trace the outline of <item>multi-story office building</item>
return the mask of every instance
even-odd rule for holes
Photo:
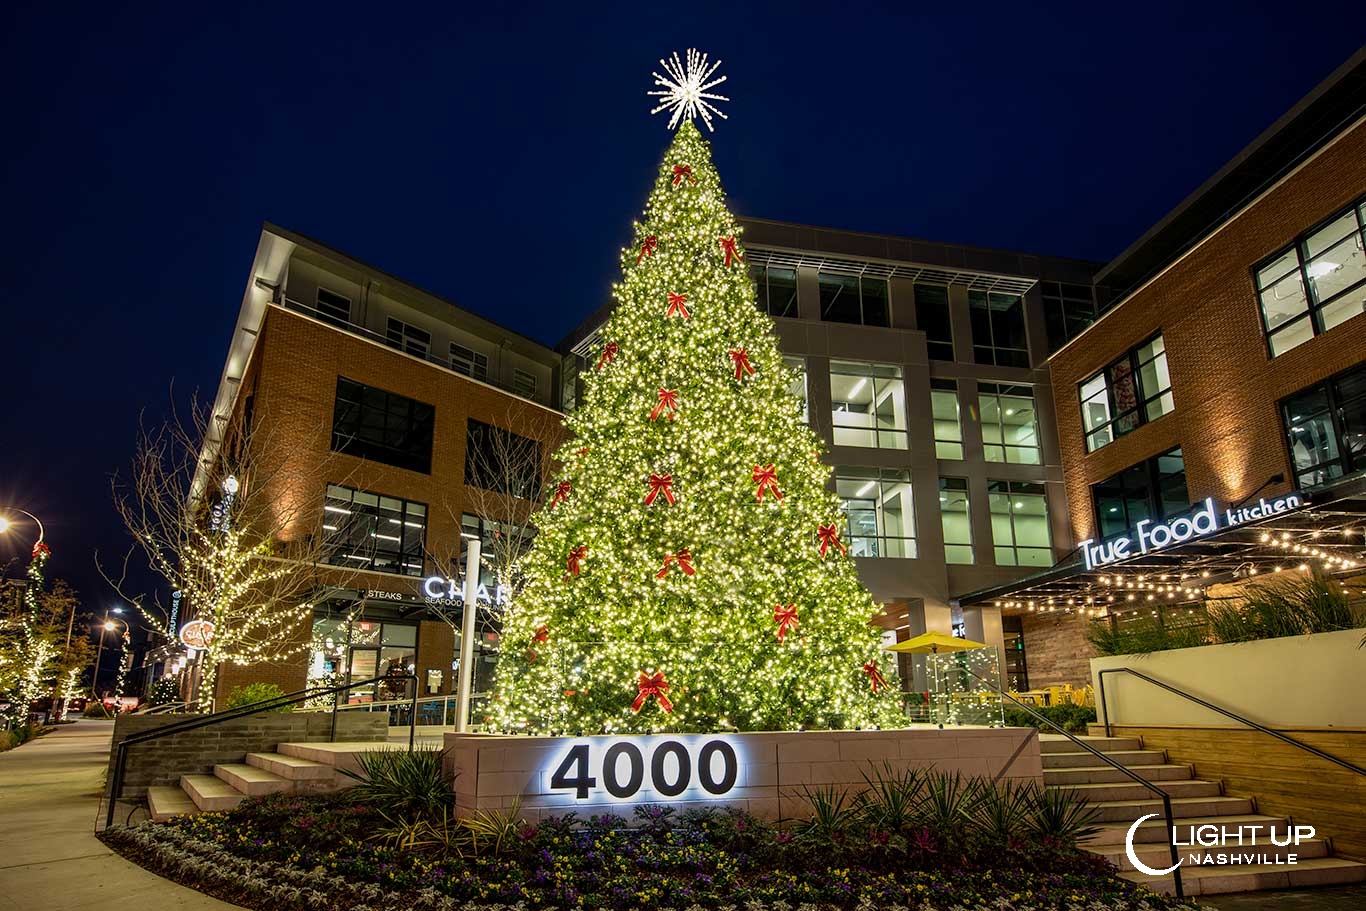
[[[1091,550],[1022,582],[967,594],[962,604],[997,603],[1022,626],[1031,682],[1079,682],[1089,680],[1087,623],[1122,623],[1144,614],[1175,623],[1200,623],[1207,598],[1231,594],[1262,574],[1316,567],[1351,579],[1354,567],[1335,561],[1361,562],[1366,458],[1366,178],[1366,51],[1356,55],[1118,258],[1097,273],[1096,282],[1114,289],[1108,311],[1055,352],[1048,362],[1071,529]],[[1203,513],[1208,500],[1215,514],[1192,529],[1182,522]]]

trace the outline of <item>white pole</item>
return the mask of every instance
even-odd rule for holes
[[[468,731],[473,668],[473,651],[477,610],[476,597],[478,588],[481,541],[473,538],[467,540],[467,551],[464,586],[457,700],[456,732]]]

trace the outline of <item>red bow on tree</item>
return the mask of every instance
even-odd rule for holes
[[[686,305],[687,295],[673,292],[667,292],[667,299],[668,307],[666,311],[666,318],[674,316],[676,313],[680,315],[684,318],[688,318],[690,315]]]
[[[650,474],[648,481],[650,489],[644,501],[645,505],[652,505],[658,495],[662,493],[668,504],[672,506],[675,502],[675,496],[672,491],[673,480],[671,474]]]
[[[672,170],[673,178],[672,185],[676,187],[679,185],[683,177],[687,176],[690,182],[695,183],[695,179],[690,165],[674,165]]]
[[[577,455],[581,456],[586,455],[589,451],[589,447],[584,446],[577,451]]]
[[[672,712],[673,705],[666,695],[669,688],[668,684],[662,671],[657,671],[652,674],[640,672],[638,680],[638,694],[631,706],[632,711],[638,713],[648,699],[652,696],[656,698],[661,709],[666,712]]]
[[[656,250],[658,246],[658,241],[656,235],[650,235],[645,240],[641,246],[637,261],[638,266],[646,256],[652,255]]]
[[[619,347],[617,343],[613,342],[608,342],[605,347],[596,368],[597,370],[601,370],[604,364],[613,362],[615,357],[619,351]]]
[[[771,492],[777,500],[782,501],[783,495],[777,486],[775,466],[770,464],[765,467],[755,466],[752,473],[752,479],[758,486],[756,490],[756,501],[763,503],[766,491]]]
[[[742,378],[742,374],[746,374],[753,375],[755,372],[750,363],[748,355],[744,348],[729,351],[729,355],[735,366],[735,377],[737,380]]]
[[[743,262],[743,258],[738,251],[736,238],[733,234],[732,236],[719,239],[719,242],[725,253],[725,266],[729,267],[732,263],[732,259],[739,262]]]
[[[47,544],[42,541],[38,541],[34,546],[32,550],[32,558],[35,559],[39,558],[40,556],[45,558],[50,556],[50,550]]]
[[[786,606],[778,605],[774,607],[774,621],[779,624],[777,632],[777,637],[780,644],[784,642],[788,629],[795,630],[800,626],[797,610],[795,603],[790,603]]]
[[[834,524],[818,526],[818,537],[820,544],[820,554],[823,559],[826,555],[827,549],[833,545],[842,553],[847,553],[847,548],[839,539],[839,531]]]
[[[543,643],[548,641],[548,628],[546,625],[542,625],[537,628],[533,637],[533,642],[538,642]]]
[[[672,420],[677,411],[677,390],[662,389],[658,390],[658,402],[649,415],[650,420],[655,420],[668,409],[668,419]]]
[[[877,665],[870,661],[863,665],[864,672],[869,676],[872,686],[873,692],[876,694],[881,686],[886,686],[886,680]]]
[[[576,576],[580,573],[580,561],[585,558],[588,549],[586,545],[580,545],[570,550],[567,561],[568,572]]]
[[[571,482],[567,481],[562,481],[557,486],[550,504],[551,510],[560,503],[565,501],[571,490]]]
[[[663,579],[668,575],[671,565],[676,563],[681,571],[688,576],[695,575],[695,569],[691,564],[692,557],[689,549],[685,548],[675,554],[665,554],[663,565],[656,575],[656,579]]]

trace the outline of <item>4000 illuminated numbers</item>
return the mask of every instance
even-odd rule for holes
[[[599,787],[615,799],[630,799],[645,787],[647,774],[650,789],[664,797],[677,797],[696,785],[708,794],[720,797],[735,788],[739,772],[738,754],[728,741],[716,739],[690,745],[678,740],[664,739],[644,748],[637,740],[618,740],[602,750],[598,769],[592,769],[593,751],[587,743],[574,745],[564,755],[551,775],[549,785],[552,790],[574,791],[577,800],[587,800]]]

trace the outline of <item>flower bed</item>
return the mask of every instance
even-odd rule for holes
[[[528,827],[486,825],[482,839],[442,838],[455,828],[430,824],[418,835],[346,792],[318,797],[279,796],[246,801],[237,810],[105,832],[110,847],[164,876],[233,902],[261,909],[340,907],[360,909],[551,908],[636,909],[745,907],[746,911],[809,909],[1058,909],[1175,909],[1182,905],[1121,880],[1101,858],[1043,839],[993,845],[960,836],[937,835],[924,825],[901,836],[878,831],[811,827],[788,830],[737,812],[690,812],[677,817],[666,808],[643,808],[631,825],[621,817],[563,818]]]

